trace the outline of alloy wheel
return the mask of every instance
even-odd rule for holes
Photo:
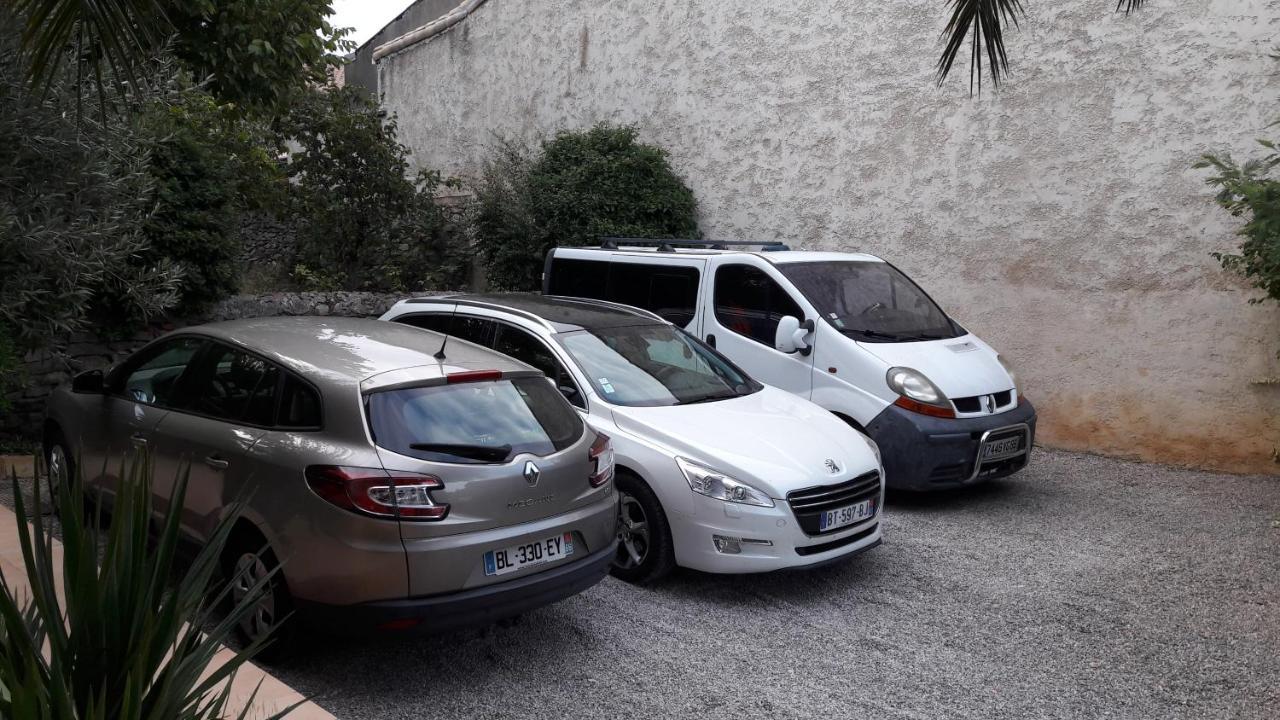
[[[619,540],[618,554],[615,564],[622,569],[631,569],[644,563],[650,547],[650,532],[648,519],[640,502],[631,494],[624,492],[620,494],[618,536]]]
[[[260,594],[254,606],[239,622],[241,630],[250,640],[255,641],[266,636],[276,624],[276,601],[271,582],[263,583],[270,573],[267,567],[256,553],[243,553],[236,562],[232,591],[232,598],[237,608],[255,587],[260,587]]]

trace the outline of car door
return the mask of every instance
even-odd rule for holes
[[[206,341],[198,336],[178,336],[153,343],[126,360],[109,374],[105,384],[107,392],[100,417],[86,423],[80,468],[92,490],[111,496],[122,473],[126,458],[139,449],[154,452],[155,430],[181,396],[189,366],[205,346]]]
[[[576,408],[584,411],[588,408],[585,395],[572,375],[546,342],[529,331],[508,323],[498,322],[493,349],[530,365],[543,372],[564,397]]]
[[[812,353],[784,353],[775,348],[776,331],[780,320],[787,315],[802,321],[817,318],[803,310],[804,305],[764,268],[737,258],[724,258],[713,264],[711,281],[703,293],[703,338],[757,380],[808,398],[812,387]]]
[[[258,356],[218,342],[212,342],[191,366],[181,402],[157,425],[156,477],[153,483],[154,504],[158,513],[171,506],[178,477],[188,472],[181,523],[184,533],[194,539],[203,540],[219,518],[226,502],[236,499],[234,489],[245,484],[246,454],[274,422],[280,385],[284,380],[284,372],[276,365]]]

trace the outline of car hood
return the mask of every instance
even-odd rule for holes
[[[858,342],[859,346],[892,367],[908,367],[923,373],[950,398],[965,397],[1001,392],[1013,388],[1013,381],[997,359],[997,352],[971,333],[961,337],[943,340],[901,343],[880,343]]]
[[[620,429],[663,446],[671,452],[751,484],[776,499],[782,499],[791,491],[849,479],[878,468],[878,462],[865,437],[835,416],[815,404],[784,391],[766,385],[761,391],[742,397],[700,404],[662,407],[613,406],[614,421]],[[827,462],[833,461],[838,469],[833,474]]]

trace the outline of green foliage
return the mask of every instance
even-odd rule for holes
[[[266,583],[260,584],[224,617],[217,617],[215,607],[230,597],[229,586],[209,590],[218,572],[220,555],[239,512],[238,508],[223,520],[192,563],[179,559],[180,510],[167,511],[157,541],[150,541],[152,468],[146,458],[136,458],[121,471],[109,527],[85,517],[81,482],[58,483],[57,506],[62,516],[62,567],[54,558],[54,533],[41,516],[40,483],[36,485],[35,508],[28,510],[14,475],[16,513],[21,529],[32,523],[33,532],[20,532],[23,561],[31,590],[28,598],[20,600],[6,578],[0,591],[0,717],[40,720],[200,720],[226,717],[231,677],[262,646],[253,644],[202,678],[242,617],[251,612]],[[188,474],[182,471],[175,484],[173,508],[182,508]],[[58,601],[55,578],[62,577],[65,601]]]
[[[9,329],[4,323],[0,322],[0,412],[9,411],[11,403],[8,397],[8,392],[19,386],[22,379],[20,372],[20,359]]]
[[[310,85],[325,81],[330,68],[340,65],[342,54],[354,49],[354,43],[343,39],[348,30],[335,30],[326,20],[333,12],[331,0],[197,0],[190,2],[173,2],[167,2],[167,13],[177,31],[173,51],[197,79],[209,78],[209,91],[222,102],[232,103],[251,112],[277,112],[286,107]]]
[[[520,290],[538,289],[544,254],[553,246],[594,244],[600,236],[656,237],[699,237],[694,194],[671,169],[665,150],[636,141],[637,131],[632,127],[601,124],[583,132],[563,132],[542,145],[537,156],[515,143],[500,141],[492,150],[475,188],[476,200],[472,221],[478,247],[484,257],[490,283],[501,289]]]
[[[292,216],[298,225],[298,265],[293,277],[308,289],[410,291],[436,287],[458,287],[465,281],[466,249],[447,229],[446,212],[434,201],[438,188],[447,182],[436,172],[424,171],[411,178],[407,149],[398,142],[395,121],[384,121],[376,104],[355,88],[323,88],[306,95],[282,121],[281,134],[300,148],[291,155],[289,167]]]
[[[227,2],[160,0],[15,0],[14,9],[27,20],[21,36],[23,49],[31,58],[26,79],[41,92],[59,78],[69,59],[77,76],[89,78],[105,106],[108,95],[121,88],[110,80],[116,76],[133,89],[148,84],[147,64],[170,49],[198,79],[208,78],[215,97],[249,112],[276,112],[310,84],[323,79],[329,67],[340,63],[338,56],[355,47],[343,38],[347,31],[331,28],[326,19],[332,12],[331,0],[231,0]]]
[[[1237,253],[1212,253],[1226,269],[1240,274],[1265,293],[1265,297],[1250,299],[1254,304],[1268,299],[1280,301],[1280,181],[1274,177],[1274,171],[1280,164],[1280,153],[1274,143],[1262,139],[1260,143],[1268,152],[1264,157],[1238,164],[1229,156],[1205,155],[1196,167],[1213,169],[1214,175],[1206,181],[1220,189],[1216,197],[1217,202],[1234,216],[1245,219],[1245,224],[1238,232],[1244,238]]]
[[[88,116],[75,119],[76,86],[72,75],[56,78],[40,101],[28,101],[24,71],[12,33],[0,21],[0,279],[0,323],[8,327],[13,345],[19,353],[42,346],[54,336],[86,327],[88,309],[95,298],[110,293],[136,317],[150,317],[174,305],[181,272],[169,262],[138,263],[136,259],[148,249],[143,229],[150,215],[154,186],[150,166],[149,141],[126,123],[106,124]]]

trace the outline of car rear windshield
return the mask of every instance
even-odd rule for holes
[[[778,268],[805,296],[832,326],[855,339],[870,342],[905,342],[954,338],[965,333],[913,281],[887,263],[875,261],[837,261],[779,264]]]
[[[528,377],[492,381],[405,388],[371,393],[367,397],[367,411],[376,444],[390,451],[428,461],[467,464],[504,463],[521,452],[544,456],[569,447],[583,434],[583,424],[577,413],[543,377]]]

